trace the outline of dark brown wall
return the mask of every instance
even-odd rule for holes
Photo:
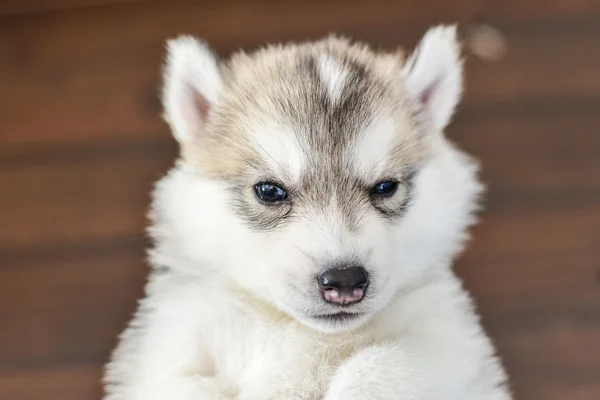
[[[600,392],[600,1],[586,0],[461,0],[300,2],[296,1],[130,1],[85,0],[15,1],[0,2],[0,399],[98,400],[101,368],[141,293],[146,268],[143,259],[144,214],[151,185],[170,165],[177,150],[161,120],[157,92],[164,39],[179,33],[195,33],[206,37],[221,54],[271,41],[305,39],[336,31],[385,46],[412,46],[427,26],[439,22],[465,22],[483,16],[508,35],[509,53],[500,63],[485,63],[471,56],[467,64],[467,94],[448,136],[482,160],[484,178],[489,185],[488,208],[466,254],[458,262],[457,270],[479,303],[485,326],[494,338],[512,376],[518,400],[597,400]]]

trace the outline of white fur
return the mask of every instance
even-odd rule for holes
[[[330,97],[334,102],[338,101],[346,83],[348,72],[330,55],[322,55],[319,59],[318,68],[321,78],[326,84]]]
[[[199,103],[209,111],[217,101],[221,86],[221,80],[216,58],[206,44],[192,37],[185,36],[168,41],[167,46],[168,52],[163,95],[163,101],[165,108],[165,117],[170,124],[175,138],[182,143],[191,141],[198,135],[202,134],[206,122],[197,109]]]
[[[417,50],[409,58],[403,71],[406,84],[409,94],[415,102],[419,103],[424,110],[427,120],[432,123],[435,129],[441,130],[448,124],[460,99],[462,91],[462,64],[455,26],[439,26],[428,31],[420,43]],[[427,100],[423,102],[423,96],[427,96]]]
[[[352,156],[354,166],[358,172],[366,172],[368,176],[381,176],[383,170],[389,158],[391,149],[393,149],[397,131],[401,130],[394,126],[395,121],[389,118],[383,117],[376,120],[362,131],[357,142],[354,147],[354,153]]]
[[[248,133],[253,138],[254,146],[257,152],[264,155],[264,159],[274,174],[287,178],[294,183],[298,181],[305,166],[306,162],[306,156],[302,150],[302,148],[294,136],[285,132],[288,128],[284,126],[276,124],[266,125],[262,124],[249,129]]]
[[[450,268],[454,257],[463,248],[482,187],[476,177],[477,165],[439,134],[426,137],[431,154],[414,180],[414,198],[401,224],[390,224],[375,213],[365,210],[360,229],[350,231],[341,221],[341,210],[334,204],[295,220],[275,233],[253,231],[231,212],[232,195],[223,182],[201,177],[184,164],[179,164],[155,187],[151,231],[155,244],[149,259],[155,269],[149,280],[146,296],[129,328],[125,331],[106,371],[106,400],[478,400],[510,400],[503,369],[494,354],[494,348],[480,326],[471,300]],[[331,310],[315,287],[314,276],[322,262],[350,253],[362,256],[373,271],[369,297],[350,309],[364,315],[349,323],[330,324],[311,317]],[[435,30],[425,37],[422,55],[448,78],[446,45],[451,45],[449,30]],[[357,166],[371,168],[381,145],[390,140],[384,121],[364,139],[365,153],[355,154]],[[443,84],[434,103],[427,106],[438,127],[450,116],[457,91]],[[273,141],[272,131],[255,133],[278,165],[299,149]],[[429,67],[418,61],[407,77],[407,85],[415,89],[428,82]],[[187,124],[173,108],[183,98],[166,96],[166,107],[178,135],[184,134]],[[168,71],[167,92],[180,84],[168,78],[188,76]],[[441,52],[439,60],[429,52]],[[209,91],[205,98],[215,101]]]

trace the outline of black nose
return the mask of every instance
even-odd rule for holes
[[[329,302],[344,305],[358,302],[363,299],[369,283],[367,272],[365,268],[358,266],[335,268],[326,271],[318,276],[318,284],[325,300]]]

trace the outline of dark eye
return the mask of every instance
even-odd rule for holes
[[[281,187],[275,184],[268,182],[263,182],[255,185],[255,191],[258,198],[262,201],[268,203],[273,203],[277,202],[284,201],[288,198],[287,191]]]
[[[378,197],[388,197],[394,194],[397,188],[398,183],[393,181],[384,181],[377,184],[372,188],[370,192],[371,196]]]

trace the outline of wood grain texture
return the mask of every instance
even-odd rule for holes
[[[144,283],[145,214],[153,182],[169,168],[178,150],[160,116],[158,88],[165,39],[182,32],[202,35],[224,56],[241,47],[253,48],[266,42],[314,38],[335,30],[385,47],[412,46],[428,25],[439,22],[465,22],[482,17],[501,29],[507,36],[509,52],[504,60],[489,65],[468,55],[466,96],[448,136],[482,161],[482,175],[488,186],[487,207],[468,250],[459,258],[456,269],[477,301],[483,322],[493,337],[511,375],[517,400],[595,400],[600,398],[600,126],[600,2],[591,0],[504,1],[460,0],[453,2],[425,1],[232,1],[53,0],[43,1],[8,1],[0,3],[0,188],[0,399],[99,400],[101,367],[134,308]]]
[[[335,31],[374,42],[384,47],[412,46],[431,21],[465,21],[486,8],[473,1],[464,1],[463,7],[443,7],[437,2],[404,9],[389,2],[350,2],[345,5],[334,2],[314,2],[309,8],[302,2],[225,2],[194,4],[158,4],[113,6],[5,19],[0,25],[0,83],[11,95],[0,97],[1,123],[5,128],[0,133],[0,146],[16,151],[26,145],[63,144],[90,141],[138,140],[160,137],[165,129],[159,118],[158,83],[165,39],[182,32],[191,32],[207,38],[219,53],[226,54],[240,47],[255,47],[265,42],[313,38]],[[483,100],[535,102],[553,95],[559,98],[582,95],[597,96],[600,85],[594,77],[600,68],[600,54],[596,39],[600,33],[600,13],[585,14],[573,25],[556,22],[563,9],[544,11],[549,29],[541,22],[529,25],[521,21],[511,28],[511,17],[518,14],[516,9],[505,6],[497,19],[500,27],[505,27],[510,47],[509,57],[501,63],[471,68],[467,77],[468,101],[476,103]],[[36,96],[29,95],[32,86],[36,86]],[[31,118],[33,112],[41,117]]]

